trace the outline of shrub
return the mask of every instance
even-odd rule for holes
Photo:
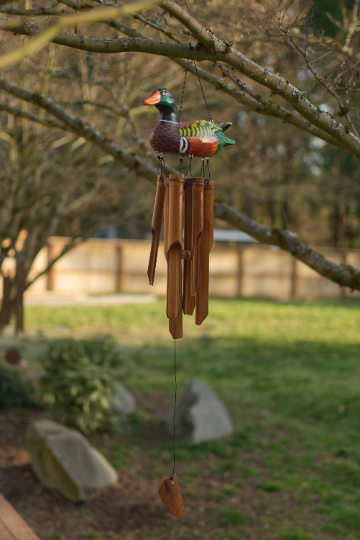
[[[61,419],[64,423],[77,428],[86,433],[91,433],[104,428],[113,422],[116,416],[111,407],[110,402],[115,395],[117,379],[125,373],[126,364],[115,340],[109,336],[99,336],[92,339],[74,340],[76,339],[56,340],[51,342],[41,361],[46,374],[40,380],[43,402],[60,414]]]
[[[23,382],[17,373],[3,366],[0,366],[0,409],[20,408],[34,405],[34,404],[31,398],[32,390],[30,383]]]

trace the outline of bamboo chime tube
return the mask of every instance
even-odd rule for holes
[[[168,231],[169,209],[169,186],[168,179],[165,178],[165,193],[164,214],[164,252],[166,260],[167,260],[168,256],[167,252],[168,250]]]
[[[196,301],[195,324],[200,326],[208,315],[209,281],[209,256],[213,243],[213,231],[214,209],[214,181],[209,180],[205,181],[204,194],[204,217],[203,232],[200,239],[200,280],[196,295]]]
[[[193,178],[186,178],[184,187],[185,191],[185,209],[184,216],[185,214],[184,233],[184,250],[192,252],[193,242]],[[183,293],[183,313],[187,315],[192,315],[195,307],[195,296],[192,296],[191,292],[192,284],[192,261],[184,259]]]
[[[199,286],[200,278],[200,240],[203,230],[203,223],[204,219],[203,208],[204,186],[204,178],[198,177],[194,179],[193,204],[192,212],[193,234],[192,265],[191,295],[194,297]]]
[[[162,222],[164,208],[166,188],[165,183],[165,177],[162,175],[157,175],[157,183],[155,201],[151,229],[152,227],[152,242],[150,255],[148,269],[148,276],[150,285],[153,285],[154,281],[155,273],[160,237]]]
[[[182,257],[183,253],[182,246],[183,204],[184,175],[169,175],[168,202],[167,260],[168,262],[167,287],[167,316],[169,319],[169,329],[174,339],[182,338]]]

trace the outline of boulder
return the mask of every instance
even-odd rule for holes
[[[27,430],[25,439],[26,447],[31,459],[31,465],[40,482],[47,487],[59,491],[64,497],[73,502],[85,501],[95,497],[118,480],[116,471],[100,453],[90,445],[86,438],[78,431],[64,426],[51,420],[41,419],[30,424]]]
[[[123,420],[127,419],[129,415],[135,411],[135,400],[131,393],[120,383],[116,383],[116,392],[115,396],[111,401],[111,406],[116,413],[120,415]]]
[[[233,428],[231,420],[224,405],[215,393],[195,378],[185,387],[177,402],[175,423],[176,429],[176,435],[185,442],[189,444],[196,444],[205,441],[231,435],[233,432]],[[169,413],[166,423],[168,432],[173,434],[173,406]]]

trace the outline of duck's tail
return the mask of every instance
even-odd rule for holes
[[[227,130],[232,124],[233,123],[230,122],[226,123],[218,124],[218,125],[221,129],[223,132]]]
[[[222,145],[226,146],[229,145],[233,145],[237,142],[235,141],[231,139],[230,139],[224,135],[224,144]]]

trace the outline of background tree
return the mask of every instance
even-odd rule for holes
[[[360,151],[358,107],[359,67],[359,0],[340,3],[268,0],[199,2],[190,6],[159,0],[158,6],[148,11],[89,25],[78,24],[58,33],[40,52],[8,67],[0,78],[1,103],[4,137],[0,139],[3,170],[1,180],[2,214],[0,232],[2,251],[17,250],[25,257],[25,271],[28,276],[34,258],[51,233],[64,232],[70,236],[69,249],[79,240],[112,222],[122,224],[135,215],[146,221],[151,219],[152,187],[142,179],[154,181],[157,161],[147,142],[147,134],[157,120],[153,111],[140,106],[143,98],[155,86],[167,86],[179,102],[188,52],[189,30],[194,44],[189,70],[195,76],[194,59],[197,63],[214,119],[233,121],[232,134],[238,145],[225,150],[221,160],[214,158],[211,163],[213,177],[217,179],[215,215],[265,243],[278,245],[327,278],[353,289],[360,289],[360,275],[356,269],[327,261],[287,230],[295,231],[305,242],[342,247],[359,247],[359,192],[357,174]],[[102,0],[80,3],[70,0],[52,4],[37,0],[30,5],[2,2],[1,38],[4,55],[23,44],[23,50],[63,15],[90,13],[99,19],[116,4]],[[200,109],[201,95],[196,78],[188,75],[183,120],[205,116],[205,108]],[[14,206],[9,203],[11,188],[17,192],[22,203]],[[25,229],[27,236],[22,248],[18,237]],[[176,158],[168,158],[169,168],[177,166]]]

